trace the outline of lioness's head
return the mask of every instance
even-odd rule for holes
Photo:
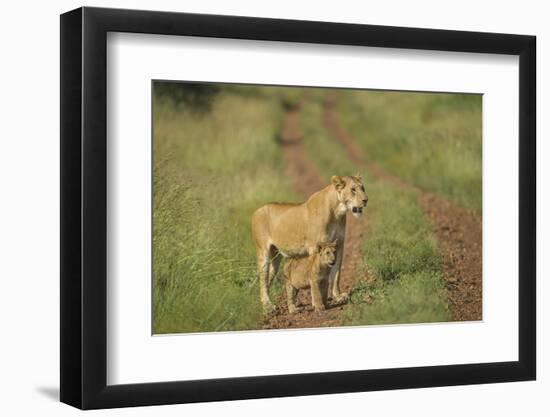
[[[337,240],[329,243],[322,243],[318,244],[318,249],[320,256],[320,262],[322,266],[328,266],[332,267],[336,262],[336,258]]]
[[[367,206],[368,198],[363,185],[361,175],[356,175],[354,176],[333,176],[331,179],[332,184],[336,191],[340,202],[345,205],[347,211],[350,211],[355,217],[359,217],[362,214],[363,208]]]

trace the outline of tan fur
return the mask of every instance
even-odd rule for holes
[[[284,266],[284,277],[287,296],[287,303],[290,314],[298,312],[295,302],[298,290],[303,289],[310,289],[311,293],[312,305],[317,312],[325,309],[327,304],[329,273],[336,260],[336,253],[337,241],[330,243],[325,243],[318,245],[318,249],[314,254],[307,257],[295,258],[289,259]]]
[[[367,198],[360,176],[332,176],[330,185],[310,196],[308,200],[301,204],[269,203],[256,210],[252,217],[252,232],[257,254],[257,263],[260,281],[260,297],[266,314],[275,311],[269,297],[269,286],[279,267],[281,256],[292,258],[313,255],[319,243],[338,240],[335,265],[331,269],[329,280],[332,297],[339,302],[347,299],[347,294],[341,294],[339,287],[339,273],[342,261],[346,222],[346,212],[361,209],[367,205]],[[361,213],[353,213],[357,218]]]

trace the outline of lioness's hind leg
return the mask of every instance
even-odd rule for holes
[[[281,262],[282,256],[273,246],[270,252],[270,262],[268,280],[268,287],[270,287],[278,271]]]
[[[260,291],[260,297],[264,312],[264,313],[269,314],[273,313],[275,311],[275,307],[271,301],[269,297],[269,272],[271,260],[270,257],[270,250],[257,250],[257,265],[259,277]]]

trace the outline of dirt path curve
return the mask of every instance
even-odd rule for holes
[[[335,107],[337,96],[335,91],[331,91],[327,95],[324,103],[323,122],[326,128],[334,138],[338,140],[345,149],[350,159],[359,166],[363,165],[374,175],[378,178],[388,182],[400,189],[411,191],[417,194],[419,203],[426,214],[433,224],[443,257],[443,270],[446,281],[447,297],[453,320],[462,321],[482,320],[482,221],[481,216],[456,206],[443,197],[439,195],[425,191],[387,172],[375,162],[365,158],[364,153],[356,143],[354,138],[340,125]]]
[[[301,126],[301,112],[302,104],[296,107],[288,110],[284,117],[284,122],[279,141],[287,167],[287,175],[291,178],[295,191],[307,198],[315,192],[325,187],[327,184],[313,162],[308,156],[303,144],[303,134]],[[313,311],[309,291],[299,291],[297,306],[306,306],[305,310],[297,314],[289,314],[287,309],[285,293],[283,290],[278,299],[274,299],[277,309],[276,313],[264,322],[264,328],[268,329],[285,328],[306,328],[336,326],[341,324],[343,310],[347,305],[330,306],[326,311],[318,312]],[[344,255],[340,283],[342,291],[349,292],[360,273],[361,260],[360,245],[366,228],[364,217],[358,220],[348,215],[347,222],[346,239],[344,245]]]

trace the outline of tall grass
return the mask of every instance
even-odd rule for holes
[[[270,200],[296,201],[285,175],[280,151],[274,140],[280,126],[282,114],[281,99],[275,94],[239,94],[229,91],[222,91],[213,97],[208,112],[198,113],[161,95],[155,96],[153,106],[154,145],[153,201],[153,333],[194,332],[253,329],[260,328],[262,317],[257,285],[255,255],[250,233],[250,216],[255,209]]]
[[[303,119],[306,149],[328,182],[331,175],[347,175],[355,173],[359,168],[363,169],[364,182],[369,198],[369,205],[365,213],[368,224],[367,235],[362,247],[363,267],[369,271],[369,279],[359,280],[353,289],[350,306],[346,311],[343,324],[348,325],[425,322],[438,322],[451,320],[447,309],[437,245],[431,225],[418,205],[415,194],[396,189],[386,182],[378,181],[364,171],[364,167],[357,167],[349,160],[344,150],[319,123],[322,116],[321,100],[312,100],[304,106]],[[355,221],[347,227],[360,227]],[[319,94],[313,96],[319,98]]]
[[[482,95],[455,94],[349,90],[341,93],[338,103],[338,110],[341,121],[364,149],[369,158],[376,161],[391,173],[425,189],[443,194],[465,208],[480,212],[482,208]]]

